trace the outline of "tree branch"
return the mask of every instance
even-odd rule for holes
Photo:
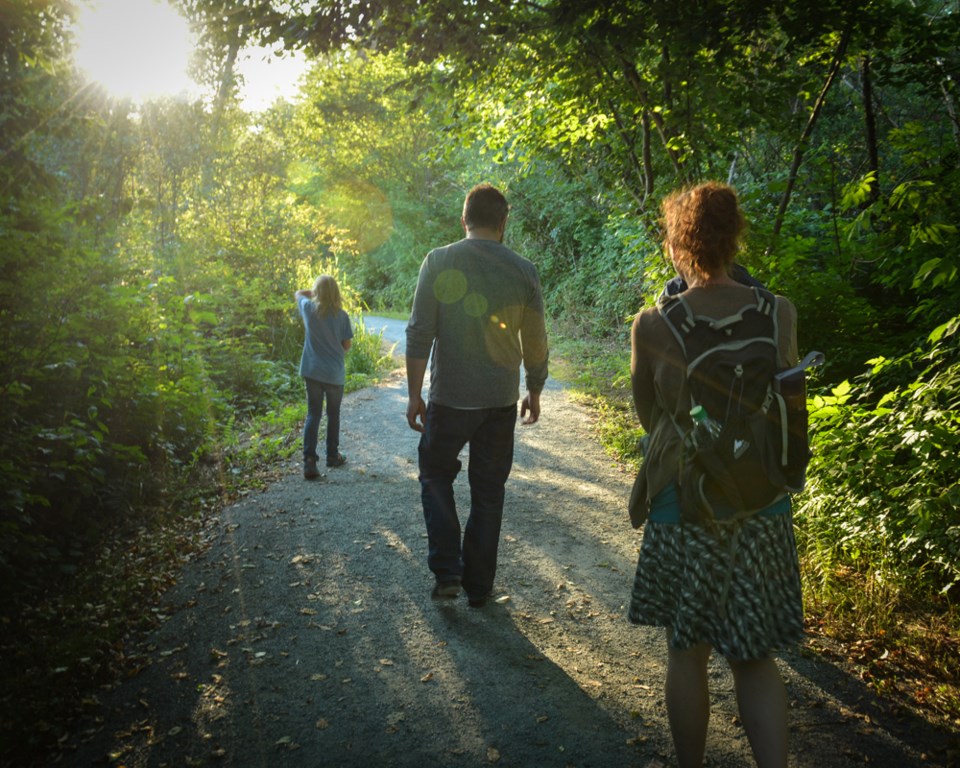
[[[663,119],[663,114],[653,109],[651,97],[634,63],[623,54],[618,52],[623,73],[626,79],[639,99],[641,107],[650,115],[663,143],[664,147],[677,175],[683,178],[683,171],[679,155],[676,151],[669,146],[669,131]]]
[[[826,97],[840,70],[851,35],[853,23],[849,23],[843,33],[837,47],[832,65],[802,134],[796,146],[786,188],[782,197],[773,228],[773,240],[769,250],[772,250],[782,228],[784,218],[812,132],[825,103]]]

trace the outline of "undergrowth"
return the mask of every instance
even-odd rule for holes
[[[608,453],[619,462],[635,471],[639,467],[640,455],[638,444],[643,432],[639,425],[632,402],[629,364],[630,360],[629,340],[586,340],[572,334],[554,333],[551,337],[551,375],[565,382],[575,400],[588,406],[595,415],[594,426],[598,440]]]
[[[299,451],[306,396],[296,403],[262,402],[243,418],[218,425],[218,444],[197,452],[195,461],[170,493],[166,505],[138,512],[135,524],[121,525],[104,533],[97,550],[71,568],[67,579],[53,573],[42,596],[27,603],[16,603],[11,592],[0,616],[0,765],[49,765],[62,757],[57,754],[67,742],[76,727],[99,707],[99,696],[123,676],[134,673],[144,661],[137,656],[132,638],[159,625],[164,617],[158,601],[187,561],[205,545],[205,521],[239,496],[275,481],[283,470],[284,462]],[[362,322],[355,322],[353,344],[347,356],[347,392],[372,385],[397,366],[380,335],[365,332]],[[296,368],[290,364],[281,393],[303,390]]]

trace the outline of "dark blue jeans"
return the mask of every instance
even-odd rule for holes
[[[304,423],[303,436],[303,458],[319,459],[317,452],[318,434],[323,412],[324,397],[327,402],[326,456],[328,462],[337,458],[339,448],[340,412],[345,386],[325,383],[309,378],[304,378],[307,396],[307,415]]]
[[[485,596],[491,592],[494,581],[506,483],[512,466],[517,406],[471,410],[456,409],[429,403],[418,451],[422,502],[428,538],[428,565],[439,582],[460,581],[469,596]],[[468,474],[471,504],[461,544],[461,528],[456,508],[453,484],[462,466],[458,456],[465,444],[469,444]]]

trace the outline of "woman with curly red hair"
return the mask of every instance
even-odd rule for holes
[[[803,626],[799,570],[789,495],[754,514],[741,516],[731,509],[728,524],[700,523],[681,518],[678,483],[683,441],[678,425],[689,421],[690,398],[684,351],[656,307],[639,312],[633,324],[631,372],[634,402],[648,441],[638,486],[647,488],[640,503],[645,512],[633,524],[645,526],[628,616],[633,623],[666,627],[669,654],[664,696],[680,768],[703,765],[709,716],[708,661],[714,649],[726,658],[732,670],[739,712],[759,767],[787,765],[787,703],[785,689],[771,651],[802,638]],[[709,182],[673,193],[662,204],[665,246],[678,273],[689,287],[682,296],[695,315],[718,319],[735,313],[750,300],[752,289],[730,276],[745,224],[735,190],[724,184]],[[780,367],[793,366],[797,361],[796,310],[785,298],[775,297]]]

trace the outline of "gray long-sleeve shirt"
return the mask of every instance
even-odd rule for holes
[[[465,408],[505,407],[519,401],[519,368],[522,361],[525,370],[527,391],[538,393],[542,390],[548,374],[548,351],[542,293],[536,266],[499,242],[485,239],[468,238],[430,252],[422,263],[411,315],[406,331],[406,353],[409,358],[426,359],[433,352],[430,365],[430,401],[450,407]]]

